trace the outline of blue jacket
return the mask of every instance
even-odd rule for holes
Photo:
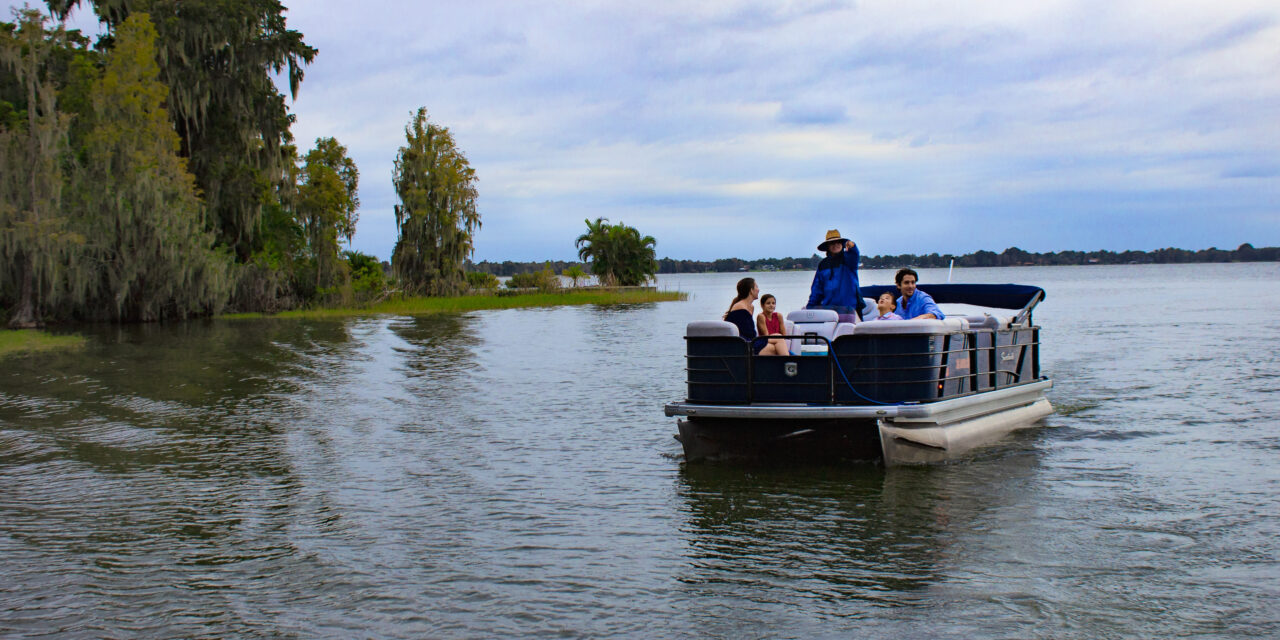
[[[856,245],[851,249],[847,249],[838,254],[825,257],[819,265],[811,287],[811,292],[807,306],[841,306],[856,309],[859,314],[863,311],[864,302],[859,291],[858,266],[860,259],[860,253]]]

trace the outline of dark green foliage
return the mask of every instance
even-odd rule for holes
[[[393,180],[401,204],[395,206],[396,223],[399,235],[392,257],[393,272],[405,291],[412,294],[451,295],[461,293],[466,285],[463,268],[464,260],[473,253],[473,235],[480,227],[480,217],[476,207],[475,172],[455,143],[448,129],[428,122],[425,108],[420,108],[406,128],[406,146],[401,147],[396,159]]]
[[[1,261],[15,284],[0,283],[0,300],[12,299],[18,325],[53,317],[144,321],[216,313],[225,303],[231,280],[229,256],[211,248],[215,238],[204,230],[202,208],[192,177],[178,154],[180,143],[164,106],[168,90],[158,79],[154,29],[145,13],[139,13],[117,26],[111,51],[104,58],[87,50],[85,40],[57,29],[45,33],[39,13],[28,11],[21,30],[4,29],[5,61],[22,60],[24,65],[15,75],[29,84],[26,99],[5,100],[27,116],[25,126],[0,128],[0,147],[7,158],[16,154],[26,158],[4,174],[0,206]],[[14,190],[6,179],[16,179],[25,186]],[[58,84],[40,78],[56,71]]]
[[[352,288],[357,298],[368,299],[382,295],[388,286],[382,266],[376,257],[356,251],[346,251],[344,253],[351,278]]]
[[[60,28],[46,34],[43,15],[30,9],[19,12],[20,24],[15,28],[8,25],[0,32],[0,66],[4,71],[4,88],[14,100],[6,101],[5,126],[0,129],[0,265],[0,302],[13,310],[8,323],[11,328],[35,327],[42,323],[46,309],[56,307],[66,288],[62,286],[67,256],[81,238],[70,228],[61,204],[65,185],[61,163],[67,152],[71,117],[58,109],[54,72],[56,53],[68,46],[66,33]]]
[[[73,173],[75,225],[86,237],[68,269],[68,284],[77,301],[78,315],[99,319],[146,321],[217,313],[224,305],[230,289],[230,256],[213,248],[214,236],[203,229],[201,205],[193,178],[178,155],[179,141],[163,106],[168,89],[158,80],[159,69],[155,61],[156,32],[146,13],[136,13],[118,27],[104,73],[92,86],[92,113],[83,142],[82,160]]]
[[[302,66],[311,62],[317,52],[302,41],[302,34],[287,28],[282,4],[277,0],[89,0],[95,13],[113,33],[133,12],[151,13],[159,34],[160,80],[168,86],[167,107],[182,141],[181,153],[186,157],[207,204],[210,223],[221,243],[231,248],[240,261],[247,261],[261,246],[258,235],[264,207],[270,204],[286,174],[292,117],[270,74],[287,72],[291,92],[295,95],[303,76]],[[52,13],[61,18],[79,4],[80,0],[47,0]]]
[[[466,272],[466,278],[467,284],[470,289],[477,290],[489,290],[498,289],[500,282],[497,277],[489,273],[481,272]]]
[[[332,138],[321,138],[316,140],[316,148],[308,153],[299,175],[296,202],[298,220],[305,232],[311,261],[310,270],[315,273],[314,284],[317,289],[342,284],[347,276],[347,270],[339,252],[338,237],[344,237],[349,242],[354,234],[359,202],[357,197],[358,171],[355,164],[346,154],[346,148]]]
[[[506,286],[511,289],[518,289],[535,288],[543,292],[559,291],[562,283],[548,264],[542,270],[514,275],[507,281]]]
[[[6,64],[0,75],[0,303],[22,325],[48,318],[148,320],[214,313],[230,301],[237,310],[279,311],[314,301],[382,294],[386,280],[383,268],[349,278],[350,262],[340,254],[339,238],[350,242],[356,222],[358,172],[342,146],[329,137],[300,160],[288,130],[292,120],[271,75],[285,71],[294,92],[315,52],[286,27],[279,0],[89,0],[107,30],[95,52],[77,31],[43,30],[44,17],[32,10],[22,15],[31,28],[0,22]],[[79,0],[50,0],[55,15],[64,16]]]
[[[594,222],[586,220],[587,232],[577,238],[576,245],[579,249],[579,258],[590,261],[591,270],[604,286],[637,286],[651,279],[657,271],[655,248],[657,243],[652,236],[642,236],[638,230],[621,223],[609,226],[607,219],[597,218]]]

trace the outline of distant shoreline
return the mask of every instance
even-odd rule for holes
[[[1195,263],[1262,262],[1280,262],[1280,247],[1255,248],[1246,242],[1234,250],[1207,249],[1196,251],[1172,248],[1145,251],[1072,251],[1033,253],[1012,247],[1000,253],[981,251],[960,255],[934,253],[925,255],[910,254],[863,256],[861,267],[871,269],[910,267],[919,268],[944,268],[950,266],[953,259],[956,267],[1042,266],[1126,264],[1172,264]],[[763,258],[748,260],[736,258],[724,258],[710,261],[662,259],[658,261],[658,274],[717,272],[813,270],[822,259],[816,253],[808,257]],[[498,262],[484,261],[466,264],[466,270],[491,273],[497,276],[507,276],[541,270],[548,266],[558,273],[576,264],[589,274],[589,266],[581,262],[568,261]]]

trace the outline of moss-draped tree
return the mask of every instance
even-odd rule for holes
[[[466,287],[463,263],[473,252],[473,236],[481,224],[477,206],[476,173],[457,146],[449,130],[429,122],[425,108],[420,108],[406,128],[406,145],[400,148],[394,165],[393,182],[401,203],[394,208],[399,235],[392,258],[392,270],[405,291],[428,295],[452,295],[463,292]]]
[[[202,213],[194,179],[179,152],[180,142],[164,108],[168,88],[160,82],[155,53],[156,30],[145,13],[134,13],[116,29],[104,73],[93,85],[91,124],[81,151],[81,166],[74,172],[72,208],[87,240],[75,257],[68,282],[89,318],[140,321],[215,313],[224,305],[230,289],[230,255],[213,249],[214,235],[203,228]]]
[[[0,266],[0,300],[9,299],[14,305],[8,324],[13,329],[40,325],[46,308],[65,290],[59,285],[66,254],[79,238],[69,227],[61,206],[64,184],[61,162],[68,147],[71,116],[58,109],[57,88],[51,74],[51,62],[58,48],[66,46],[66,32],[59,28],[46,35],[43,16],[34,10],[20,11],[17,29],[0,31],[0,68],[11,74],[24,109],[18,111],[8,102],[6,123],[0,123]]]
[[[134,13],[149,12],[159,33],[160,80],[168,87],[167,106],[182,143],[181,154],[187,158],[208,207],[210,227],[217,233],[221,243],[231,248],[242,263],[262,248],[263,207],[271,207],[289,166],[290,127],[294,119],[272,78],[272,73],[285,73],[295,99],[305,65],[312,61],[318,51],[303,42],[301,33],[287,28],[283,6],[279,0],[88,0],[96,15],[113,32]],[[55,17],[64,18],[82,0],[46,0]]]
[[[305,230],[315,272],[315,285],[317,289],[334,285],[347,276],[346,262],[340,254],[339,237],[344,237],[349,244],[355,231],[359,201],[357,196],[358,172],[356,165],[347,155],[347,150],[333,138],[321,138],[316,140],[316,148],[306,154],[305,163],[300,172],[296,203],[299,220]]]

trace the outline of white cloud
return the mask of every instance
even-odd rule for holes
[[[420,3],[386,0],[353,4],[329,0],[287,1],[289,24],[320,50],[294,105],[300,147],[329,135],[346,144],[361,170],[363,208],[355,247],[387,258],[394,240],[390,170],[412,110],[425,105],[435,122],[449,127],[479,173],[483,228],[477,240],[477,259],[567,258],[585,217],[623,220],[658,238],[659,254],[680,257],[808,255],[814,235],[838,225],[872,253],[960,251],[1016,245],[1035,250],[1280,244],[1280,8],[1273,2],[752,2]]]

